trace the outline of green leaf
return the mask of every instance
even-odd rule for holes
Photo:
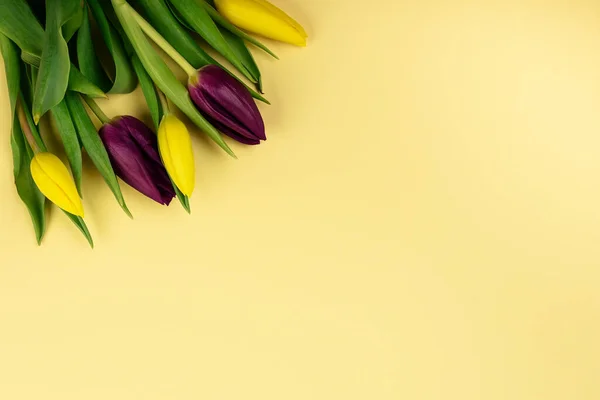
[[[36,236],[37,243],[40,244],[43,238],[45,231],[45,198],[39,191],[32,178],[29,167],[33,153],[27,144],[23,136],[19,121],[15,116],[16,104],[18,100],[21,77],[21,68],[17,48],[6,36],[0,33],[0,48],[4,61],[8,88],[12,122],[13,126],[11,137],[11,146],[13,158],[13,169],[15,185],[19,196],[27,208],[31,218]]]
[[[241,61],[257,83],[256,82],[257,88],[262,94],[262,80],[260,71],[252,55],[246,45],[244,40],[225,29],[221,28],[221,32],[233,51]]]
[[[105,43],[112,57],[113,65],[115,73],[110,77],[112,85],[109,89],[103,88],[109,93],[115,93],[122,94],[132,92],[137,86],[137,80],[127,52],[116,30],[110,23],[103,9],[98,0],[86,0],[89,5]],[[93,47],[93,43],[91,41],[81,45],[88,48],[79,55],[80,46],[78,42],[78,58],[81,66],[82,58],[97,57]],[[93,73],[82,68],[82,73],[92,80],[94,79],[87,73]],[[86,67],[89,61],[83,60]]]
[[[78,0],[46,0],[46,28],[38,78],[36,83],[33,104],[34,121],[38,123],[41,116],[61,102],[68,87],[70,70],[69,51],[65,39],[62,35],[62,26],[77,14]]]
[[[182,111],[216,143],[225,151],[232,156],[236,156],[223,139],[220,133],[202,116],[193,103],[190,98],[186,87],[179,81],[160,56],[154,49],[139,26],[136,20],[134,11],[126,1],[122,0],[111,0],[120,22],[143,66],[159,89]]]
[[[41,54],[43,45],[44,31],[41,25],[33,13],[25,0],[0,0],[0,32],[16,43],[19,48],[27,52],[37,54]]]
[[[17,47],[15,45],[9,38],[2,34],[0,34],[0,48],[4,61],[9,96],[9,100],[11,111],[11,116],[14,117],[16,108],[16,105],[20,88],[21,72],[21,67],[19,59]]]
[[[109,157],[96,129],[82,103],[79,95],[72,92],[68,92],[65,98],[69,110],[84,148],[92,161],[113,193],[117,201],[125,213],[131,217],[131,213],[128,209],[124,199],[115,173],[111,165]]]
[[[198,2],[208,13],[215,22],[220,26],[224,28],[235,35],[251,43],[258,47],[276,59],[280,59],[271,50],[259,41],[253,37],[243,31],[232,24],[219,13],[212,5],[205,1],[199,0]]]
[[[159,96],[152,80],[143,66],[137,55],[133,55],[132,59],[132,63],[136,72],[143,93],[151,115],[151,116],[157,132],[163,115],[163,112]]]
[[[83,4],[80,4],[75,15],[70,19],[66,22],[62,29],[63,36],[68,43],[74,35],[80,28],[82,24],[84,15],[84,9]]]
[[[70,165],[74,180],[80,196],[82,195],[81,185],[82,175],[82,155],[80,145],[75,126],[72,120],[66,103],[63,99],[59,104],[52,108],[51,113],[56,125],[59,134],[62,140],[66,155]]]
[[[97,51],[94,46],[88,10],[86,6],[82,25],[78,33],[77,40],[77,54],[79,66],[83,75],[96,84],[101,89],[106,92],[110,90],[112,86],[112,83],[101,64],[97,56]]]
[[[150,77],[141,63],[137,55],[133,55],[132,62],[142,89],[145,98],[147,103],[155,126],[155,130],[158,131],[163,115],[163,111],[158,92]],[[189,214],[191,211],[188,197],[182,193],[171,179],[172,184],[178,199],[184,208]]]
[[[80,72],[75,66],[71,65],[68,89],[72,91],[78,92],[95,98],[107,98],[106,94],[97,86]]]
[[[75,225],[81,232],[84,236],[90,245],[92,249],[94,248],[94,244],[93,239],[85,223],[84,219],[78,216],[71,214],[66,211],[62,210],[65,214]]]
[[[77,67],[72,64],[71,63],[69,76],[68,89],[93,97],[106,97],[105,93],[91,81],[83,75]],[[21,52],[21,58],[22,60],[33,67],[38,68],[41,60],[39,56],[25,52]]]
[[[172,13],[165,0],[136,0],[135,4],[142,10],[143,14],[157,31],[166,38],[169,43],[191,64],[197,69],[210,64],[218,64],[216,60],[203,50],[197,42],[193,39],[188,31],[182,27],[176,16]]]
[[[35,184],[31,175],[30,168],[31,161],[33,157],[33,152],[25,140],[18,121],[15,119],[13,126],[13,132],[11,138],[11,146],[13,154],[15,187],[19,196],[28,209],[34,228],[38,245],[41,244],[45,231],[46,226],[45,215],[45,197],[39,190]]]
[[[174,7],[185,21],[211,46],[225,58],[248,79],[255,83],[257,82],[250,73],[222,35],[219,29],[205,8],[200,5],[198,1],[194,0],[169,0]]]

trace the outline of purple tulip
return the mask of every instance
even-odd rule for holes
[[[173,187],[159,154],[156,135],[142,121],[130,116],[122,116],[114,119],[102,127],[99,133],[107,151],[112,165],[116,174],[125,182],[143,194],[161,204],[168,205],[175,195]]]
[[[261,140],[266,140],[265,129],[261,115],[249,91],[238,81],[217,65],[209,65],[200,69],[196,76],[191,77],[188,88],[191,98],[199,110],[213,126],[225,134],[242,143],[254,145],[259,144]]]

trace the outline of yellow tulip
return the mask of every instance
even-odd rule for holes
[[[166,169],[175,184],[183,194],[190,197],[195,187],[195,168],[193,151],[189,132],[185,124],[172,114],[167,114],[163,118],[159,127],[158,134],[158,143],[160,154]]]
[[[265,0],[215,0],[215,4],[219,12],[230,22],[240,28],[259,35],[272,39],[300,46],[306,46],[307,34],[300,24],[284,12],[272,4]]]
[[[58,157],[53,154],[47,152],[43,152],[35,155],[30,164],[30,170],[35,183],[44,196],[61,208],[66,211],[77,216],[83,217],[84,213],[83,206],[74,182],[67,168]]]

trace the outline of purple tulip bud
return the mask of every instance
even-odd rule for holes
[[[143,194],[161,204],[168,205],[175,195],[173,187],[159,154],[156,135],[142,121],[130,116],[122,116],[114,119],[102,127],[99,133],[107,151],[116,175],[128,184]]]
[[[266,139],[264,124],[260,113],[249,91],[238,81],[217,65],[209,65],[200,69],[196,75],[191,77],[188,85],[190,96],[199,110],[213,126],[225,134],[242,143],[255,145]]]

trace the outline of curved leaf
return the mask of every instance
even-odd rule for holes
[[[45,231],[45,198],[37,188],[32,178],[29,170],[29,166],[33,153],[27,144],[23,136],[19,121],[15,116],[16,104],[18,100],[21,77],[21,68],[17,48],[6,36],[0,33],[0,50],[3,56],[7,81],[11,111],[12,125],[11,146],[13,158],[13,166],[14,180],[18,195],[27,208],[31,218],[36,236],[37,243],[40,244],[43,238]]]
[[[74,215],[69,213],[68,212],[63,210],[63,211],[67,217],[71,220],[84,236],[93,250],[94,244],[93,239],[83,218]]]
[[[114,69],[114,76],[110,77],[112,85],[107,92],[124,94],[132,92],[137,86],[137,82],[136,75],[130,62],[130,59],[120,38],[116,30],[110,23],[103,9],[98,0],[87,0],[102,37],[112,57]],[[88,41],[81,45],[82,49],[81,56],[79,53],[80,47],[78,42],[78,57],[81,64],[82,58],[97,57],[92,41]],[[82,69],[82,73],[93,80],[92,76],[87,76],[89,71]],[[89,63],[84,60],[84,65]]]
[[[225,29],[221,28],[221,32],[223,36],[237,56],[241,61],[252,76],[257,85],[257,89],[262,93],[262,84],[261,73],[251,53],[242,39]]]
[[[33,13],[25,0],[0,0],[0,32],[16,43],[19,48],[30,53],[41,54],[43,45],[44,31],[41,25]]]
[[[34,121],[38,123],[41,116],[61,102],[68,87],[70,68],[69,52],[66,40],[62,35],[62,26],[77,14],[78,0],[46,0],[46,30],[44,36],[44,43],[41,58],[38,78],[36,83],[33,102],[33,111]]]

